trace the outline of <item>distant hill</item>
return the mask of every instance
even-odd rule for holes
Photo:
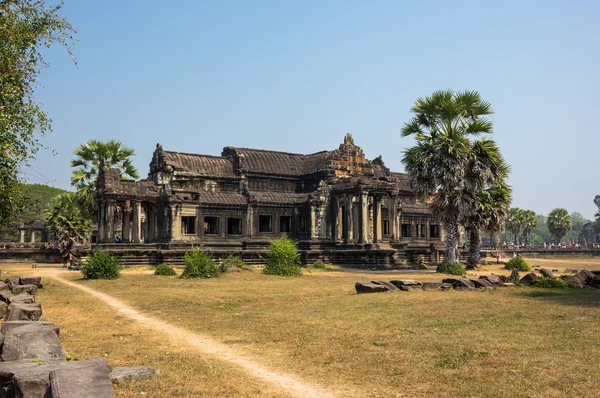
[[[52,201],[55,196],[61,193],[68,192],[65,190],[41,184],[23,184],[23,191],[24,201],[23,211],[15,216],[8,227],[0,230],[0,241],[6,242],[16,240],[18,233],[17,229],[20,223],[26,223],[38,219],[44,219],[44,210]]]

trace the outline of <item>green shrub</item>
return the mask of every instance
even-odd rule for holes
[[[531,286],[541,288],[564,288],[568,287],[566,282],[560,279],[556,279],[544,277],[541,277],[536,280],[536,282]]]
[[[457,262],[451,263],[453,262],[444,262],[437,265],[436,272],[439,273],[454,275],[464,275],[466,272],[465,268],[459,263]]]
[[[199,278],[209,278],[219,276],[220,272],[220,267],[218,267],[210,254],[203,252],[198,248],[194,248],[194,249],[185,253],[184,262],[184,270],[181,276],[182,279]]]
[[[122,267],[120,266],[116,257],[100,249],[88,252],[88,258],[80,269],[85,279],[115,279],[119,278]]]
[[[267,263],[263,272],[270,275],[289,276],[297,276],[302,275],[300,255],[295,243],[286,236],[285,235],[280,238],[271,241],[267,257]]]
[[[509,260],[505,265],[505,269],[512,270],[512,269],[516,269],[521,272],[524,271],[530,271],[531,267],[527,264],[523,258],[519,256],[518,256]]]
[[[326,268],[326,264],[321,260],[317,260],[312,264],[312,268],[317,269],[324,269]]]
[[[246,265],[240,257],[239,255],[230,254],[220,263],[220,271],[224,273],[232,270],[233,269],[243,270],[248,269]]]
[[[154,275],[160,275],[169,276],[176,275],[176,274],[175,270],[169,265],[164,263],[156,266]]]

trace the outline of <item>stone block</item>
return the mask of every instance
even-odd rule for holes
[[[498,286],[502,285],[503,282],[499,275],[482,275],[478,278],[481,280],[485,280],[489,281],[492,285],[498,285]]]
[[[77,398],[86,397],[109,398],[115,397],[115,395],[109,374],[101,367],[90,367],[92,366],[78,369],[74,371],[71,370],[59,369],[51,371],[49,375],[51,394],[52,398]]]
[[[388,287],[384,285],[379,285],[368,282],[356,282],[355,287],[356,290],[358,294],[364,293],[368,293],[383,292],[390,291]]]
[[[111,366],[107,363],[105,359],[98,357],[88,359],[79,361],[47,360],[40,362],[34,362],[30,359],[26,359],[8,362],[0,362],[0,386],[11,389],[14,393],[9,396],[24,397],[42,397],[46,398],[51,396],[49,374],[52,370],[65,370],[69,372],[75,373],[84,368],[91,367],[100,368],[108,375],[112,370]],[[82,397],[90,397],[91,395],[84,394]]]
[[[395,291],[400,290],[395,285],[387,281],[378,280],[374,280],[370,282],[377,285],[383,285],[387,287],[389,291]]]
[[[36,303],[30,304],[24,304],[17,303],[8,305],[8,312],[5,320],[9,321],[24,320],[38,321],[42,314],[42,310],[40,304]]]
[[[402,286],[420,286],[423,284],[419,281],[410,279],[402,279],[398,280],[391,280],[390,283],[391,283],[399,288]]]
[[[9,330],[6,334],[2,352],[2,357],[3,361],[13,361],[30,358],[40,360],[65,360],[65,355],[60,344],[60,340],[56,332],[54,325],[46,325],[35,322]]]
[[[507,282],[508,283],[503,283],[502,286],[505,287],[512,287],[517,286],[513,283]]]
[[[6,302],[0,301],[0,316],[3,320],[6,316],[8,311],[8,306]]]
[[[37,291],[37,286],[32,284],[29,284],[25,285],[20,285],[14,286],[13,291],[14,295],[18,295],[22,293],[27,293],[31,295],[36,296],[35,295]]]
[[[520,279],[519,283],[523,285],[532,285],[540,278],[533,272],[531,272],[527,274]]]
[[[452,285],[454,289],[471,289],[475,288],[474,283],[465,278],[444,278],[442,282],[444,283],[448,283]]]
[[[32,295],[25,292],[24,292],[17,295],[12,296],[9,300],[10,305],[11,304],[34,304],[35,302],[35,296]]]
[[[538,271],[544,276],[544,277],[552,279],[556,279],[556,276],[549,270],[545,268],[543,268]]]
[[[160,375],[160,371],[154,369],[149,367],[139,366],[126,366],[115,368],[110,374],[110,378],[112,382],[116,384],[120,384],[126,382],[142,380],[149,379]]]
[[[39,288],[43,287],[42,286],[41,280],[41,276],[21,276],[19,279],[19,283],[22,285],[27,285],[31,284],[35,285]]]
[[[0,327],[0,333],[7,334],[11,330],[19,327],[28,325],[34,323],[45,326],[52,326],[54,329],[57,336],[60,336],[60,326],[56,325],[49,321],[40,321],[20,320],[15,321],[4,321]]]
[[[517,284],[520,280],[520,275],[517,269],[513,269],[509,278],[508,277],[508,282]]]
[[[14,293],[7,287],[3,288],[5,289],[0,290],[0,300],[10,305],[12,297],[14,297]]]
[[[577,274],[567,278],[566,281],[567,285],[572,288],[582,288],[586,285],[585,284],[583,277],[579,275],[581,274]]]
[[[473,279],[471,280],[470,280],[476,288],[490,288],[494,287],[494,284],[489,281],[490,280],[484,279]]]

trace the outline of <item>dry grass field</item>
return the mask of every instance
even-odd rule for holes
[[[117,298],[143,314],[216,340],[272,370],[298,376],[303,381],[326,388],[337,396],[453,397],[457,396],[498,397],[599,397],[598,375],[600,364],[600,290],[552,290],[521,287],[500,289],[486,292],[402,292],[355,295],[354,283],[360,280],[413,278],[425,281],[441,281],[442,275],[418,273],[370,273],[337,269],[315,270],[300,277],[285,278],[263,275],[257,270],[226,274],[218,279],[182,281],[176,277],[154,276],[150,267],[125,270],[117,281],[84,281],[78,272],[54,272],[61,277]],[[124,316],[88,294],[48,278],[52,274],[40,266],[37,271],[17,265],[2,264],[3,274],[36,273],[46,275],[45,286],[37,295],[44,308],[44,318],[60,325],[63,345],[71,357],[105,356],[113,366],[129,364],[148,365],[162,370],[161,378],[116,387],[119,397],[160,396],[286,396],[285,392],[248,374],[235,365],[173,343],[167,334],[154,331]],[[527,259],[529,263],[553,269],[576,268],[600,269],[600,259],[582,258],[578,259]],[[498,266],[489,266],[476,273],[505,273]]]

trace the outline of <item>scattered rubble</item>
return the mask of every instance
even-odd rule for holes
[[[517,285],[531,286],[541,277],[533,271],[526,274],[521,278],[517,270],[513,269],[509,278],[503,275],[482,275],[477,279],[469,279],[461,277],[444,278],[441,283],[431,282],[422,282],[411,279],[405,279],[386,281],[356,282],[355,286],[357,293],[372,293],[377,292],[423,290],[427,291],[438,290],[444,291],[453,289],[458,290],[476,290],[483,291],[495,288],[513,287]],[[580,288],[600,288],[600,271],[576,270],[566,269],[565,274],[559,277],[566,281],[569,287]],[[544,278],[559,279],[554,273],[556,270],[551,271],[542,267],[539,271]]]
[[[79,361],[68,361],[60,344],[60,327],[48,321],[40,321],[42,310],[41,304],[34,302],[37,289],[43,288],[40,276],[26,276],[18,278],[10,278],[0,281],[0,315],[4,320],[0,327],[0,397],[55,398],[88,397],[108,398],[115,396],[112,384],[145,379],[159,375],[158,371],[147,367],[135,366],[112,369],[104,358],[97,357]]]

